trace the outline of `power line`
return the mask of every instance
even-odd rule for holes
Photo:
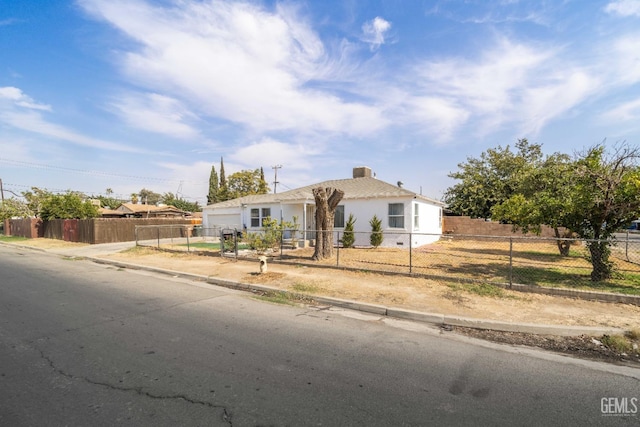
[[[67,189],[52,188],[46,187],[29,185],[6,183],[3,185],[18,188],[23,188],[31,190],[32,188],[36,188],[52,193],[56,194],[65,193],[73,190]],[[101,195],[104,191],[89,191],[75,190],[81,193],[95,195]],[[113,196],[117,196],[116,198],[127,198],[131,195],[127,195],[124,197],[125,195],[121,193],[114,193]],[[19,198],[23,196],[5,188],[5,191],[10,192]]]
[[[17,197],[23,197],[22,195],[8,189],[7,187],[30,189],[35,188],[56,194],[62,194],[67,193],[71,189],[63,189],[29,185],[7,183],[3,183],[4,192],[10,193]],[[126,200],[130,199],[131,193],[123,194],[125,193],[114,193],[109,195],[115,199]],[[206,200],[206,197],[193,197],[185,194],[181,194],[181,199],[189,201],[195,200],[196,201],[202,201]],[[89,195],[103,195],[104,191],[93,191],[75,190],[81,193]]]
[[[95,176],[116,177],[130,179],[173,183],[178,182],[186,182],[185,180],[161,178],[139,176],[133,175],[120,174],[90,170],[86,170],[62,167],[53,165],[13,160],[4,158],[0,158],[0,162],[32,168],[50,170],[56,170],[73,173],[78,173]],[[186,181],[192,183],[200,183],[195,181]]]

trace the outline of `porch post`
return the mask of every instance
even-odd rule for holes
[[[303,205],[302,228],[303,226],[303,244],[305,248],[306,246],[306,242],[308,237],[307,234],[307,208],[306,210],[307,204],[308,203],[304,202]]]

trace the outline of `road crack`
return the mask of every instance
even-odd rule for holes
[[[112,317],[108,319],[72,328],[65,329],[64,332],[74,332],[92,328],[120,321],[121,322],[127,320],[146,317],[146,315],[156,313],[186,305],[192,304],[224,297],[229,296],[228,294],[223,294],[203,298],[175,303],[164,307],[160,307],[122,316]]]
[[[222,410],[222,420],[230,426],[233,426],[232,419],[232,413],[226,406],[214,404],[210,402],[196,399],[190,397],[185,394],[158,394],[144,390],[143,386],[131,387],[126,387],[113,384],[106,382],[94,380],[87,377],[74,375],[56,366],[53,360],[42,351],[40,351],[41,358],[46,361],[52,370],[58,374],[71,380],[82,381],[90,384],[107,388],[111,390],[123,392],[132,392],[151,399],[164,400],[180,400],[191,404],[204,406],[216,410]]]

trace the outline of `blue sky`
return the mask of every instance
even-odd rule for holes
[[[263,167],[268,181],[273,181],[273,166],[278,165],[278,192],[329,179],[350,178],[354,166],[370,166],[378,178],[438,199],[453,182],[447,176],[460,162],[498,145],[513,145],[520,137],[542,144],[545,152],[574,153],[606,140],[609,145],[623,140],[635,146],[640,142],[640,0],[588,1],[500,1],[336,0],[319,1],[117,0],[0,0],[0,174],[7,197],[35,186],[56,191],[75,190],[97,195],[110,188],[121,198],[145,188],[161,193],[171,192],[205,205],[210,169],[224,157],[226,173]]]

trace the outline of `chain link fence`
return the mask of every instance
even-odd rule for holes
[[[640,294],[640,234],[618,233],[610,243],[611,254],[610,261],[614,267],[613,275],[602,282],[592,282],[591,277],[592,267],[588,245],[592,241],[577,239],[563,239],[517,236],[513,237],[383,232],[382,244],[377,248],[370,245],[371,232],[352,232],[353,247],[343,247],[344,231],[333,231],[334,252],[332,258],[319,261],[312,261],[315,232],[308,230],[304,233],[297,230],[271,230],[246,233],[222,226],[209,228],[177,225],[173,226],[141,226],[136,228],[137,244],[190,252],[207,252],[224,256],[252,258],[263,253],[273,258],[313,266],[322,265],[366,271],[411,274],[441,280],[472,281],[505,285],[517,284],[522,285],[577,288],[635,294]],[[425,241],[433,241],[428,244],[417,244]]]

